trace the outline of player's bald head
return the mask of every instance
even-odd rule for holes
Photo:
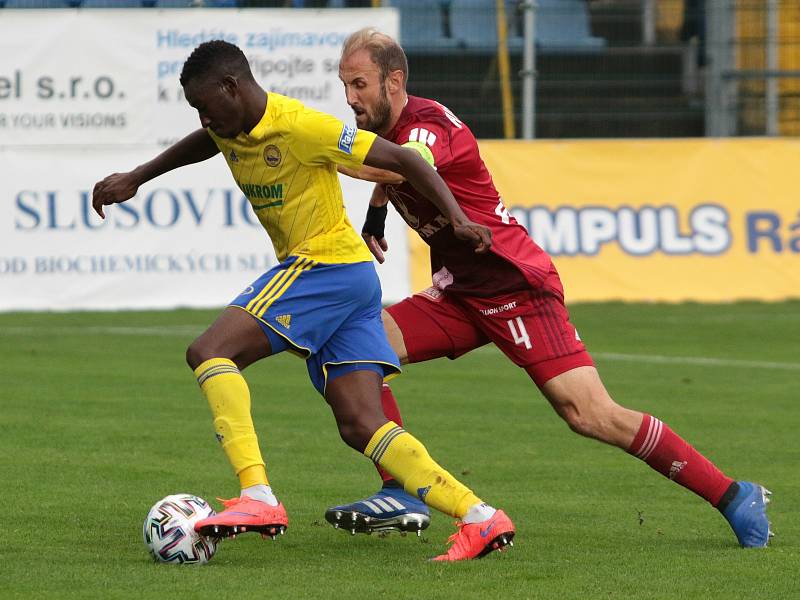
[[[403,75],[403,86],[408,81],[408,63],[405,53],[400,45],[391,37],[371,27],[367,27],[352,33],[345,41],[342,48],[341,61],[358,51],[366,50],[369,54],[373,63],[377,65],[380,71],[381,79],[385,80],[392,71],[401,71]]]
[[[241,81],[255,81],[244,53],[236,45],[220,40],[212,40],[201,44],[195,48],[185,62],[180,77],[180,83],[185,88],[189,82],[198,83],[213,80],[219,81],[227,76],[231,76]]]

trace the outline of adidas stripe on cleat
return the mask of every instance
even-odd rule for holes
[[[353,535],[360,533],[370,534],[374,532],[384,533],[393,531],[406,532],[414,532],[419,536],[422,530],[428,527],[430,520],[429,509],[424,503],[410,495],[397,482],[388,482],[375,494],[365,499],[349,504],[329,508],[325,513],[325,519],[336,528],[348,531]]]
[[[431,561],[442,561],[449,562],[474,559],[479,559],[494,551],[503,551],[508,547],[513,547],[513,539],[515,535],[515,528],[509,517],[501,510],[497,510],[491,518],[479,523],[457,523],[459,530],[447,540],[452,544],[445,554],[434,557]]]
[[[766,514],[767,505],[770,501],[771,492],[759,484],[743,481],[736,482],[739,489],[735,496],[721,513],[729,523],[742,547],[751,548],[768,546],[769,538],[774,535],[770,528],[770,523]]]
[[[288,516],[282,504],[274,506],[246,496],[227,500],[218,499],[225,505],[225,510],[211,517],[198,521],[195,525],[195,530],[203,536],[220,538],[233,537],[242,533],[251,532],[258,532],[264,537],[270,537],[274,540],[279,535],[283,535],[288,525]]]

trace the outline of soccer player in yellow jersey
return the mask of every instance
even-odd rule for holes
[[[215,432],[240,482],[241,496],[224,502],[227,509],[195,526],[201,534],[224,537],[251,530],[273,537],[287,529],[288,515],[270,487],[250,413],[250,391],[240,371],[259,359],[287,350],[305,358],[312,383],[331,406],[342,439],[394,476],[410,492],[434,508],[474,525],[473,558],[510,544],[515,528],[503,511],[495,511],[433,460],[419,440],[384,416],[380,398],[383,379],[400,371],[398,358],[387,342],[381,320],[381,289],[368,248],[346,218],[336,164],[355,169],[365,165],[398,172],[436,204],[453,226],[456,236],[472,244],[479,253],[487,252],[491,244],[489,229],[468,220],[441,179],[419,154],[306,107],[299,101],[262,89],[254,79],[244,54],[233,44],[213,40],[197,46],[185,63],[180,77],[187,101],[198,111],[202,127],[131,172],[111,174],[93,187],[93,207],[104,219],[104,206],[126,201],[135,195],[140,185],[168,171],[222,154],[239,186],[271,238],[280,263],[249,285],[187,349],[187,360],[211,409]]]

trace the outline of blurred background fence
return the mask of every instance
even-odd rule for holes
[[[6,10],[18,8],[233,7],[339,8],[393,6],[400,12],[402,41],[409,55],[411,73],[410,92],[438,99],[469,123],[479,138],[526,137],[559,138],[796,135],[800,127],[800,2],[793,0],[181,0],[0,0]],[[535,55],[532,69],[524,65],[525,48]],[[524,83],[526,75],[532,84],[526,97]],[[532,26],[526,37],[526,16]]]

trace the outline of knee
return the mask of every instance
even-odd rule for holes
[[[600,437],[600,431],[599,420],[595,414],[590,411],[579,410],[577,406],[572,405],[561,411],[561,416],[572,431],[582,436],[596,439]]]
[[[619,420],[616,415],[622,408],[614,403],[609,397],[593,397],[584,402],[571,403],[562,407],[560,414],[572,431],[586,437],[606,442],[616,439]]]
[[[214,358],[213,353],[202,340],[201,337],[193,341],[186,350],[186,361],[190,368],[194,370],[207,360],[211,358]]]
[[[363,453],[372,437],[376,428],[371,427],[361,419],[355,418],[337,422],[338,430],[341,438],[347,445],[356,450]]]
[[[589,403],[582,410],[573,404],[560,413],[572,431],[586,437],[615,445],[619,445],[621,439],[627,436],[625,415],[631,412],[612,402]]]

